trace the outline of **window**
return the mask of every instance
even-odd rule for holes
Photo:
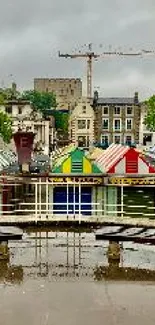
[[[107,119],[103,119],[102,122],[102,129],[104,130],[108,130],[109,128],[109,120]]]
[[[114,110],[114,114],[116,115],[120,115],[120,107],[115,107]]]
[[[90,120],[87,120],[87,129],[90,129]]]
[[[90,129],[90,120],[78,120],[78,129]]]
[[[126,128],[127,130],[131,130],[132,128],[132,119],[127,119],[126,122]]]
[[[75,90],[71,89],[71,95],[74,95],[74,91]]]
[[[132,142],[132,136],[129,135],[125,137],[125,144],[130,145]]]
[[[82,106],[82,114],[85,114],[86,112],[86,106],[84,106],[86,105]]]
[[[11,114],[12,114],[12,106],[7,106],[5,110],[6,110],[6,113]]]
[[[78,136],[78,147],[89,147],[90,143],[89,142],[89,136]]]
[[[78,129],[86,129],[86,120],[78,120]]]
[[[104,106],[102,109],[102,115],[108,115],[109,114],[109,110],[108,106]]]
[[[119,135],[115,135],[114,138],[114,143],[119,144],[120,144],[121,140],[121,136]]]
[[[114,122],[114,130],[121,130],[121,120],[119,119],[115,119]]]
[[[90,145],[90,140],[88,135],[86,138],[86,147],[89,147]]]
[[[102,134],[101,139],[102,144],[108,144],[109,142],[109,136],[107,135],[103,135]]]
[[[127,115],[132,115],[133,113],[133,107],[131,106],[127,106]]]
[[[22,108],[20,107],[18,107],[18,113],[19,115],[22,114]]]

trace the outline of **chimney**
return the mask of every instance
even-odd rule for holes
[[[134,97],[134,103],[137,104],[139,103],[138,94],[138,92],[135,92]]]
[[[12,96],[15,100],[16,98],[17,87],[16,83],[13,82],[12,85]]]
[[[18,163],[22,170],[25,171],[29,171],[29,167],[33,150],[33,143],[35,134],[33,132],[29,132],[19,131],[13,134],[14,143],[15,141],[16,150],[18,158]]]
[[[94,91],[93,105],[94,109],[96,107],[98,100],[98,96],[99,98],[98,93],[97,91]]]

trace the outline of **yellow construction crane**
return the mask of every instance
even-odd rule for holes
[[[116,51],[110,51],[99,53],[95,53],[92,49],[92,43],[88,44],[88,50],[82,53],[80,50],[78,53],[68,54],[69,53],[64,54],[60,53],[60,50],[58,53],[59,57],[68,58],[86,58],[87,60],[87,97],[88,99],[92,98],[92,66],[93,60],[98,58],[110,56],[114,56],[133,57],[142,57],[146,55],[150,55],[155,54],[155,51],[149,50],[141,50],[136,52],[132,52],[132,48],[129,52],[124,52],[120,50]]]

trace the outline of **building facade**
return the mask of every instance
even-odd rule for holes
[[[55,137],[55,132],[54,119],[55,118],[51,117],[47,120],[43,119],[42,114],[38,113],[39,112],[34,112],[29,102],[21,99],[15,99],[8,101],[6,105],[0,107],[0,110],[7,113],[12,119],[12,129],[13,133],[17,132],[19,129],[25,131],[30,131],[35,133],[35,137],[34,144],[36,150],[42,151],[46,154],[48,154],[54,143]],[[9,147],[15,150],[14,143],[14,141],[11,141],[11,143]]]
[[[58,105],[58,109],[64,109],[68,110],[72,109],[81,98],[82,96],[82,83],[81,79],[69,78],[49,78],[51,79],[45,78],[35,78],[34,81],[34,88],[36,91],[53,92],[56,94],[56,97]]]
[[[117,143],[117,144],[121,143],[124,144],[139,143],[139,136],[140,114],[140,107],[138,99],[138,93],[135,93],[134,97],[128,98],[98,98],[95,107],[95,138],[97,142],[104,144]]]
[[[74,109],[71,113],[70,116],[69,131],[70,137],[70,141],[79,147],[89,148],[94,142],[94,121],[95,117],[93,108],[92,107],[88,101],[83,99]]]

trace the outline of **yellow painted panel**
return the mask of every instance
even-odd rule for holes
[[[64,162],[62,168],[62,172],[66,174],[69,173],[71,173],[71,157],[70,157],[65,161]]]
[[[87,158],[83,157],[83,173],[88,174],[92,173],[92,166],[90,162]]]

